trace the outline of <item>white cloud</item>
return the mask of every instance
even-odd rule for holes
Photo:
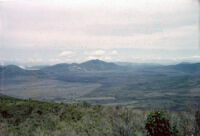
[[[48,59],[48,62],[52,64],[61,63],[62,61],[62,60],[55,58],[51,58],[53,59]]]
[[[131,62],[144,63],[149,63],[147,62],[156,63],[165,64],[169,63],[173,63],[188,62],[199,62],[200,56],[192,56],[182,57],[178,56],[180,57],[176,56],[177,57],[171,56],[167,57],[154,55],[146,55],[142,56],[134,56],[130,57],[132,58]]]
[[[60,53],[59,56],[60,57],[68,57],[74,55],[74,52],[70,51],[64,51]]]
[[[86,60],[92,60],[99,59],[99,58],[94,56],[90,56],[86,58],[88,59]]]
[[[181,57],[178,59],[183,60],[199,60],[200,58],[200,56],[189,56],[187,57]]]
[[[118,52],[115,50],[114,49],[111,53],[111,55],[118,55]]]
[[[27,62],[28,61],[30,63],[39,63],[43,61],[42,59],[38,58],[28,58]]]
[[[106,56],[102,58],[104,59],[102,60],[108,61],[112,61],[112,57],[108,56]]]
[[[200,59],[200,56],[194,56],[190,57],[193,58]]]
[[[97,59],[105,61],[112,61],[112,57],[111,56],[107,56],[103,55],[105,56],[91,56],[87,57],[87,60],[93,60]]]
[[[103,50],[97,50],[91,53],[96,56],[101,56],[105,54],[105,51]]]

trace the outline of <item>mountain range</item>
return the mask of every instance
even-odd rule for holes
[[[95,72],[117,72],[124,71],[122,72],[131,71],[144,71],[146,70],[155,72],[155,71],[159,72],[163,71],[164,72],[183,72],[186,74],[200,74],[200,63],[182,63],[175,65],[171,65],[165,66],[157,64],[153,64],[125,63],[114,63],[110,62],[110,63],[99,60],[91,60],[86,62],[78,64],[79,63],[74,63],[70,64],[64,63],[58,64],[51,66],[43,66],[39,67],[35,66],[34,68],[41,68],[37,70],[31,70],[23,69],[15,65],[1,66],[0,67],[0,75],[3,75],[7,77],[21,76],[25,76],[37,74],[56,74],[73,73],[77,73],[82,72],[80,73]]]
[[[123,105],[132,106],[138,109],[143,109],[162,108],[174,110],[184,110],[187,105],[193,105],[200,104],[200,63],[182,63],[175,65],[171,65],[165,66],[157,64],[152,64],[118,63],[106,62],[99,60],[91,60],[86,62],[78,64],[78,63],[67,64],[67,63],[58,64],[51,66],[33,67],[39,70],[27,70],[14,65],[0,66],[0,93],[19,98],[29,98],[47,101],[52,101],[70,103],[76,103],[82,101],[86,101],[95,104],[118,105]]]

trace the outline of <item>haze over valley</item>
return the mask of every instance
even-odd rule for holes
[[[43,100],[44,101],[51,101],[69,103],[78,103],[84,101],[94,104],[115,105],[124,105],[140,109],[158,109],[158,108],[174,110],[183,110],[189,106],[199,104],[200,98],[200,63],[183,63],[175,65],[170,65],[166,66],[153,64],[129,64],[123,63],[118,64],[99,60],[92,60],[79,64],[78,63],[66,64],[59,64],[43,67],[38,70],[26,70],[14,65],[1,66],[0,71],[1,86],[0,86],[2,94],[19,98]]]

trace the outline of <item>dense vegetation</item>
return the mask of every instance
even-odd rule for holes
[[[78,104],[68,104],[58,103],[42,102],[30,100],[23,100],[12,98],[5,96],[0,96],[0,132],[1,136],[69,136],[135,136],[146,136],[151,131],[156,131],[159,125],[163,126],[163,122],[170,131],[179,136],[186,136],[197,135],[199,133],[200,123],[200,112],[195,110],[190,110],[182,112],[177,112],[147,111],[135,110],[132,108],[117,106],[107,106],[91,105],[85,102]],[[154,121],[158,124],[153,123]],[[159,123],[161,120],[161,124]]]

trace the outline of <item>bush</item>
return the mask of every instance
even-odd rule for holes
[[[145,125],[145,127],[147,131],[147,135],[150,136],[176,136],[178,132],[175,126],[173,127],[170,126],[170,123],[168,119],[167,119],[164,111],[154,111],[150,113],[147,118]]]
[[[82,101],[82,106],[85,108],[87,108],[91,107],[91,104],[85,101],[83,103]]]
[[[199,136],[200,134],[200,110],[197,110],[195,114],[196,127],[195,128],[195,136]]]
[[[112,127],[113,135],[116,136],[133,136],[135,132],[134,127],[135,129],[134,118],[134,114],[131,109],[126,108],[120,109],[121,108],[116,108],[111,115],[110,119],[112,120],[110,120]]]

